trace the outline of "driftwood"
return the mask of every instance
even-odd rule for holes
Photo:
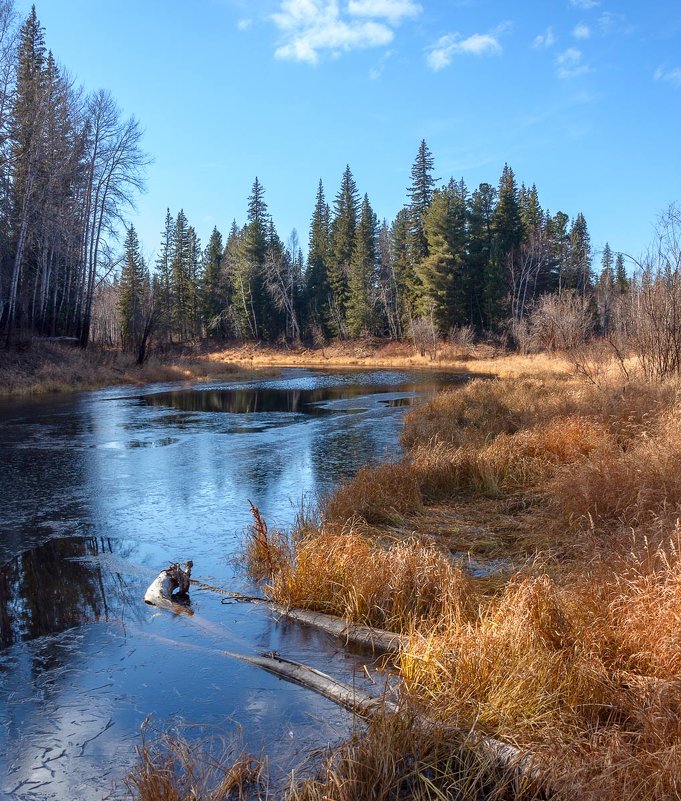
[[[282,678],[314,691],[341,706],[367,720],[383,715],[397,714],[400,710],[399,705],[384,697],[375,697],[357,688],[335,679],[312,667],[283,657],[275,652],[270,652],[257,656],[252,656],[229,652],[223,652],[228,656],[259,667]],[[541,778],[538,770],[529,755],[525,755],[516,747],[491,737],[481,737],[471,742],[476,744],[496,767],[508,772],[515,786],[519,788],[537,784]],[[441,730],[453,737],[462,737],[461,729],[448,729],[422,715],[416,718],[417,727],[425,731]]]
[[[193,561],[187,561],[183,567],[178,563],[174,563],[160,573],[145,592],[144,602],[155,607],[162,608],[177,614],[183,614],[194,615],[189,606],[189,588],[191,581],[191,572],[193,565]]]
[[[397,712],[397,704],[383,698],[378,698],[338,680],[310,666],[285,658],[274,652],[268,652],[261,655],[253,656],[229,652],[223,652],[227,655],[242,661],[259,667],[284,679],[314,691],[341,706],[365,718],[370,718],[382,712]]]
[[[191,579],[191,583],[202,589],[219,592],[232,600],[265,606],[278,615],[322,630],[331,635],[344,640],[346,644],[367,648],[376,654],[397,654],[407,645],[408,638],[400,634],[353,623],[349,623],[339,617],[306,609],[285,606],[261,597],[245,595],[199,582]]]

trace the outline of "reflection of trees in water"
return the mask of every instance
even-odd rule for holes
[[[389,386],[384,387],[357,384],[335,387],[325,387],[308,390],[293,389],[289,390],[268,388],[264,389],[255,388],[227,390],[195,390],[161,393],[145,396],[144,400],[148,405],[170,407],[191,412],[224,412],[241,414],[258,413],[302,412],[310,414],[323,413],[323,409],[315,408],[314,404],[342,399],[349,399],[370,393],[389,391],[394,388]]]
[[[22,553],[0,568],[0,596],[1,600],[0,629],[2,647],[7,647],[19,640],[28,640],[62,631],[89,622],[109,621],[113,617],[120,617],[131,591],[131,582],[119,573],[106,568],[106,557],[115,553],[112,539],[94,537],[53,539],[42,545]]]

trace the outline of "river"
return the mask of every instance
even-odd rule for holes
[[[271,526],[290,527],[302,503],[310,503],[365,464],[397,456],[403,411],[414,401],[462,378],[446,374],[390,370],[326,372],[287,368],[275,377],[254,375],[248,380],[191,386],[159,385],[140,388],[115,388],[52,398],[3,402],[0,411],[0,797],[16,800],[114,799],[122,796],[121,779],[132,766],[142,724],[151,714],[151,729],[236,736],[251,753],[267,753],[276,774],[291,768],[309,748],[344,738],[352,725],[352,717],[321,697],[224,655],[224,649],[248,654],[274,650],[367,688],[372,679],[379,690],[384,677],[363,669],[367,657],[340,648],[337,641],[300,625],[274,621],[264,608],[223,602],[219,593],[192,591],[193,616],[164,613],[142,603],[145,588],[168,562],[193,559],[195,578],[245,593],[255,591],[235,560],[253,501]]]

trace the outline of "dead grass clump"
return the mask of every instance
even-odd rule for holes
[[[553,420],[533,428],[520,431],[514,434],[500,434],[486,445],[454,448],[444,443],[436,442],[412,450],[410,465],[423,495],[427,500],[443,500],[458,492],[473,492],[494,496],[503,491],[532,490],[551,475],[559,465],[580,462],[608,438],[602,426],[585,419],[573,416]]]
[[[574,412],[573,384],[555,377],[544,379],[529,378],[517,379],[475,380],[460,388],[440,393],[429,403],[407,414],[401,441],[408,448],[426,444],[435,438],[449,445],[479,445],[502,433],[510,434],[558,416],[563,416]]]
[[[414,512],[421,508],[422,500],[417,482],[408,465],[403,462],[397,462],[362,468],[353,479],[339,487],[328,500],[324,506],[323,515],[327,522],[343,523],[355,517],[359,517],[370,524],[389,522],[398,516]]]
[[[389,630],[403,632],[415,624],[438,620],[445,612],[464,617],[469,614],[471,606],[470,582],[462,570],[456,566],[436,547],[411,540],[384,547],[356,533],[331,534],[322,532],[298,542],[293,565],[276,575],[268,590],[274,599],[289,606],[308,608],[346,618],[350,621]]]
[[[253,521],[246,531],[245,536],[245,545],[242,558],[249,575],[256,581],[262,581],[271,579],[282,572],[288,571],[293,557],[293,548],[291,539],[286,533],[276,530],[271,532],[261,515],[258,508],[249,501]]]
[[[490,757],[473,737],[425,726],[414,716],[403,713],[381,718],[370,723],[366,732],[353,736],[347,743],[332,751],[315,777],[300,779],[293,778],[285,801],[387,801],[391,800],[436,801],[444,799],[457,799],[461,801],[494,800],[511,797],[512,777]],[[512,797],[518,799],[531,795],[515,792]]]
[[[659,416],[649,430],[623,449],[614,443],[603,442],[593,452],[584,464],[572,465],[558,472],[549,488],[562,515],[581,516],[604,520],[642,521],[648,513],[660,513],[666,508],[676,509],[681,502],[681,421],[679,417],[680,408],[675,406],[668,412]]]
[[[262,796],[258,791],[264,786],[265,764],[221,740],[212,742],[200,741],[195,742],[166,733],[150,741],[147,736],[147,723],[144,725],[141,745],[137,747],[137,763],[124,782],[132,801],[244,801]]]
[[[401,670],[409,691],[439,717],[472,725],[475,721],[484,731],[526,742],[556,727],[573,729],[577,721],[594,715],[594,711],[609,700],[607,677],[601,666],[580,643],[581,622],[584,612],[576,598],[564,591],[545,575],[511,583],[500,598],[491,600],[475,621],[455,621],[439,633],[412,636],[409,650],[402,657]]]

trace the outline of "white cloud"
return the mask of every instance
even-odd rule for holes
[[[386,19],[393,24],[398,24],[404,17],[414,17],[421,13],[422,6],[412,0],[349,0],[348,5],[348,12],[351,16],[375,18],[382,18]]]
[[[544,48],[550,48],[555,44],[556,40],[552,27],[548,27],[544,33],[536,36],[533,42],[533,46],[535,49]]]
[[[589,38],[591,34],[591,30],[589,26],[583,23],[578,23],[575,27],[572,32],[574,37],[581,40],[584,40]]]
[[[660,65],[656,70],[653,77],[655,81],[660,81],[668,83],[681,88],[681,67],[676,67],[668,70]]]
[[[384,46],[394,39],[394,27],[402,18],[420,13],[421,7],[412,0],[350,0],[346,10],[341,10],[338,0],[282,0],[279,11],[270,17],[282,33],[283,41],[274,53],[277,58],[314,64],[318,63],[321,53],[329,52],[333,57],[350,50]]]
[[[246,18],[242,18],[237,22],[237,27],[239,31],[244,31],[249,29],[252,25],[252,19]]]
[[[590,69],[582,60],[582,52],[575,48],[569,48],[558,55],[555,62],[556,68],[556,72],[559,78],[564,79],[572,78],[590,71]]]
[[[600,0],[570,0],[570,5],[574,7],[585,9],[590,9],[595,7],[599,5]]]
[[[498,40],[498,34],[507,28],[501,25],[495,32],[484,34],[474,34],[464,39],[459,33],[449,34],[441,37],[430,47],[426,60],[431,69],[438,71],[449,65],[455,56],[460,54],[481,56],[490,55],[498,55],[502,54],[502,48]]]
[[[386,64],[389,59],[394,56],[396,51],[392,50],[386,50],[378,62],[369,71],[369,77],[374,81],[378,80],[382,75],[385,69]]]

